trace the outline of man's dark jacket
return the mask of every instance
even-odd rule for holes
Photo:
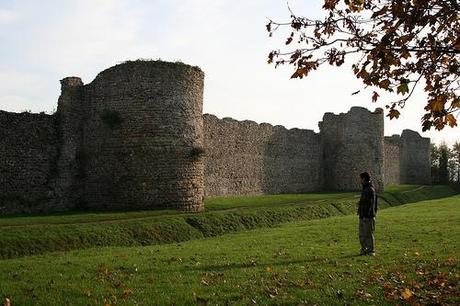
[[[366,182],[368,183],[363,184],[363,187],[360,200],[359,203],[358,213],[360,218],[374,218],[376,215],[378,207],[377,206],[377,198],[375,190],[371,182]]]

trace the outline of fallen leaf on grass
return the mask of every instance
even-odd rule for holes
[[[278,289],[276,288],[267,288],[266,291],[269,297],[273,299],[279,294],[278,291]]]
[[[107,276],[109,273],[110,275],[110,272],[107,266],[103,265],[101,265],[98,267],[98,271],[99,273]]]
[[[273,273],[273,268],[269,266],[267,268],[266,266],[266,271],[271,273],[272,271]]]
[[[455,260],[452,258],[448,258],[446,262],[447,265],[449,266],[453,266],[455,264]]]
[[[133,293],[133,290],[129,288],[127,288],[123,290],[121,296],[122,299],[126,299],[125,298]]]
[[[410,299],[413,295],[412,291],[410,289],[406,288],[405,288],[401,294],[402,299],[406,300],[406,301]]]
[[[9,298],[5,298],[4,303],[3,301],[3,306],[11,306],[12,304],[11,305],[11,300]]]
[[[420,253],[418,251],[414,253],[416,256],[420,256]]]
[[[339,289],[336,291],[337,297],[342,298],[343,298],[344,294],[344,290],[340,289]]]
[[[205,279],[203,278],[201,281],[202,284],[206,286],[209,286],[209,282]]]
[[[358,298],[364,299],[368,299],[372,297],[372,295],[368,293],[365,292],[364,289],[359,288],[356,290],[356,294]]]

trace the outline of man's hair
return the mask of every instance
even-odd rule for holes
[[[368,181],[366,182],[370,181],[370,176],[368,172],[364,172],[360,174],[360,177],[366,181]]]

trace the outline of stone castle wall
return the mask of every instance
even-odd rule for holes
[[[358,190],[362,187],[359,178],[359,174],[365,171],[370,173],[375,186],[379,191],[383,191],[384,182],[383,171],[383,146],[384,130],[383,111],[378,108],[375,112],[371,112],[364,108],[358,107],[352,107],[348,113],[336,115],[331,113],[326,113],[319,125],[324,154],[323,165],[325,175],[325,188],[329,190]]]
[[[400,135],[392,135],[394,136],[384,138],[384,174],[385,184],[388,185],[401,184],[401,180],[400,159],[401,155],[400,154]]]
[[[189,210],[201,210],[203,201],[203,162],[198,150],[203,147],[202,103],[203,97],[203,72],[197,68],[185,65],[160,62],[152,63],[132,62],[122,65],[118,65],[100,73],[92,83],[83,87],[83,100],[85,112],[83,121],[82,156],[82,165],[85,183],[83,192],[86,206],[97,209],[141,208],[148,209],[159,207],[179,208]]]
[[[389,137],[385,137],[384,164],[385,184],[431,184],[430,139],[422,137],[416,132],[409,130],[404,130],[401,136],[395,135]]]
[[[179,63],[170,63],[158,61],[134,61],[115,66],[100,73],[92,83],[85,86],[77,76],[61,80],[61,93],[56,114],[50,115],[0,113],[0,213],[59,211],[78,209],[98,210],[172,208],[190,211],[203,210],[203,133],[202,110],[204,74],[199,68]]]
[[[17,213],[33,213],[82,209],[95,210],[173,208],[191,211],[203,210],[203,196],[295,193],[322,190],[360,190],[358,175],[364,171],[370,172],[379,190],[383,191],[384,183],[430,184],[430,139],[420,137],[416,132],[405,130],[402,135],[383,139],[383,112],[371,112],[363,108],[353,107],[348,113],[336,115],[327,112],[320,124],[320,133],[249,121],[237,121],[230,118],[219,119],[212,115],[202,115],[204,73],[198,68],[182,64],[157,61],[135,61],[118,65],[101,72],[92,83],[85,85],[76,76],[62,79],[57,112],[53,115],[0,112],[0,214]]]
[[[259,124],[252,121],[239,121],[229,118],[219,119],[215,116],[206,114],[204,118],[205,150],[206,154],[204,171],[205,177],[205,196],[292,193],[305,192],[322,189],[322,172],[321,165],[322,153],[319,135],[309,130],[294,129],[288,130],[281,126],[274,126],[265,123]]]
[[[52,200],[55,196],[55,184],[53,177],[56,172],[55,162],[58,155],[58,140],[55,117],[43,114],[18,113],[11,113],[0,111],[0,215],[9,213],[50,211],[58,208]]]
[[[403,130],[400,139],[401,139],[400,150],[401,153],[400,158],[400,184],[431,184],[431,172],[430,149],[430,139],[421,137],[417,132],[410,130]]]

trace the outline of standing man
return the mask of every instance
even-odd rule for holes
[[[360,174],[362,186],[362,191],[358,209],[359,221],[359,237],[361,246],[361,250],[360,255],[366,255],[375,256],[374,241],[375,222],[375,218],[377,211],[377,198],[375,190],[372,184],[370,176],[368,172],[364,172]]]

